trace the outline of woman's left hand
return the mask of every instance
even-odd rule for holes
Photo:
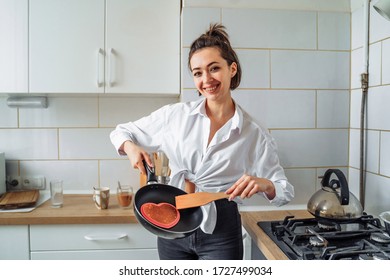
[[[264,192],[271,201],[276,196],[274,184],[269,180],[264,178],[260,178],[244,174],[240,179],[229,188],[225,193],[230,194],[229,200],[233,200],[235,197],[239,196],[243,199],[245,198],[249,198],[253,195],[259,192]]]

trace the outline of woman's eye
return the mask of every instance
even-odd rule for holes
[[[219,70],[219,67],[214,67],[210,69],[210,72],[215,72]]]
[[[194,72],[193,75],[194,77],[198,77],[202,75],[201,74],[200,72]]]

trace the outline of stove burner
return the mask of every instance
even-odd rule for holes
[[[370,215],[364,214],[362,217],[351,220],[335,221],[319,220],[315,218],[300,219],[296,219],[292,216],[286,216],[283,221],[269,221],[257,222],[260,227],[290,259],[304,259],[302,260],[315,259],[331,260],[346,259],[352,260],[363,259],[385,259],[390,260],[390,237],[386,232],[379,219],[375,218]]]
[[[371,240],[376,242],[378,243],[385,244],[389,244],[390,242],[390,236],[386,233],[376,232],[371,234],[370,237]]]
[[[310,245],[311,245],[315,247],[321,247],[325,246],[325,244],[324,240],[321,239],[316,236],[313,236],[309,238],[309,241]]]
[[[322,221],[318,221],[318,224],[317,224],[320,229],[327,230],[335,230],[337,228],[336,224],[328,222]]]

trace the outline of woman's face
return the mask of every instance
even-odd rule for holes
[[[233,62],[229,67],[226,60],[221,57],[219,49],[212,47],[208,47],[197,51],[193,55],[190,60],[191,70],[196,88],[206,99],[213,101],[223,101],[230,97],[230,88],[231,78],[237,73],[237,64]]]

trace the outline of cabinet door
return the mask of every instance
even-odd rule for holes
[[[31,259],[34,260],[158,260],[159,258],[157,249],[128,249],[124,250],[98,250],[76,251],[45,251],[31,252]]]
[[[132,0],[106,0],[106,50],[107,54],[106,71],[106,92],[115,93],[142,93],[165,94],[179,94],[180,86],[180,0],[150,0],[146,1]]]
[[[133,223],[129,224],[110,224],[76,225],[30,225],[30,246],[32,252],[43,251],[77,251],[100,250],[114,250],[137,249],[157,249],[157,240],[156,236],[148,232],[139,223]]]
[[[2,225],[0,228],[0,260],[29,260],[29,236],[28,225]]]
[[[97,93],[104,92],[104,0],[30,0],[29,29],[29,61],[30,93],[75,93],[86,92]]]
[[[0,92],[11,93],[18,92],[28,92],[28,57],[28,0],[0,0],[0,32],[1,36],[0,43]]]

